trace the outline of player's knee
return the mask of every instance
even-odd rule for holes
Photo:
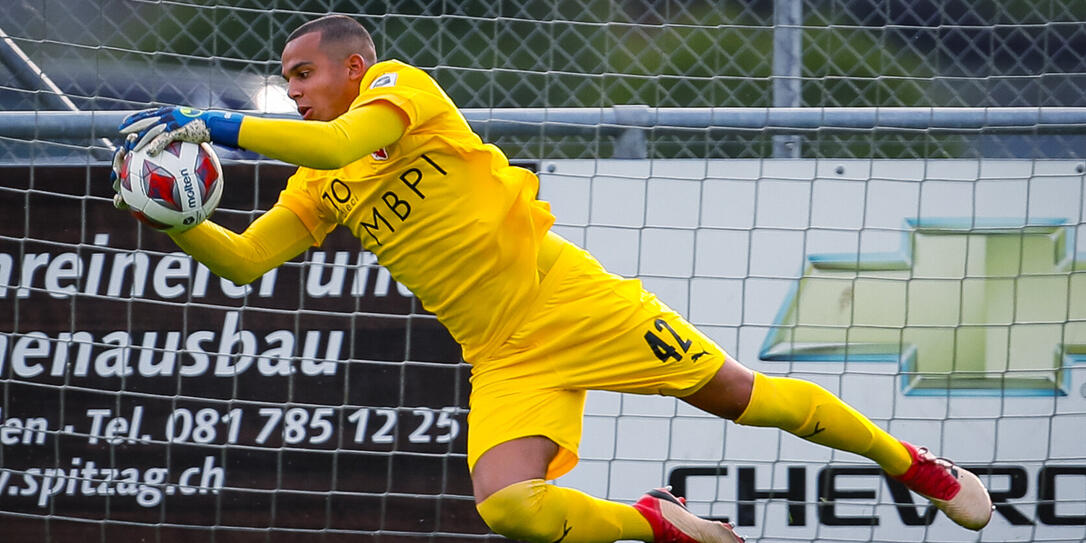
[[[563,515],[559,504],[548,498],[548,486],[542,479],[534,479],[513,484],[502,489],[477,504],[477,510],[488,526],[496,533],[509,538],[532,542],[552,542],[563,536]]]

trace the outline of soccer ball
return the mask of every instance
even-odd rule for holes
[[[223,190],[222,171],[218,157],[210,145],[176,141],[171,143],[156,156],[151,156],[143,150],[128,153],[122,165],[119,178],[119,192],[134,216],[144,223],[156,229],[168,232],[180,232],[188,229],[207,219],[218,205]]]

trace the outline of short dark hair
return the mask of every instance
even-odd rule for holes
[[[371,35],[362,24],[350,17],[343,15],[328,15],[306,22],[295,29],[288,37],[286,41],[288,43],[304,35],[315,32],[319,32],[321,45],[333,44],[343,47],[343,52],[347,55],[356,53],[361,55],[368,67],[376,63],[376,51]]]

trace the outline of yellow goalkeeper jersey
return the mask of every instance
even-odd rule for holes
[[[539,179],[529,170],[511,166],[499,148],[481,141],[440,86],[422,70],[394,60],[373,65],[360,84],[360,92],[351,109],[382,100],[400,108],[408,122],[404,135],[394,144],[337,170],[297,169],[277,202],[297,214],[319,244],[338,224],[348,227],[400,283],[409,288],[427,310],[433,312],[463,349],[465,361],[474,362],[507,338],[539,291],[538,250],[554,220],[548,203],[536,200]]]

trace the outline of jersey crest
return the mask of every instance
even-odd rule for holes
[[[375,79],[369,88],[372,89],[382,87],[390,87],[395,85],[397,80],[397,73],[393,72],[383,74]]]

